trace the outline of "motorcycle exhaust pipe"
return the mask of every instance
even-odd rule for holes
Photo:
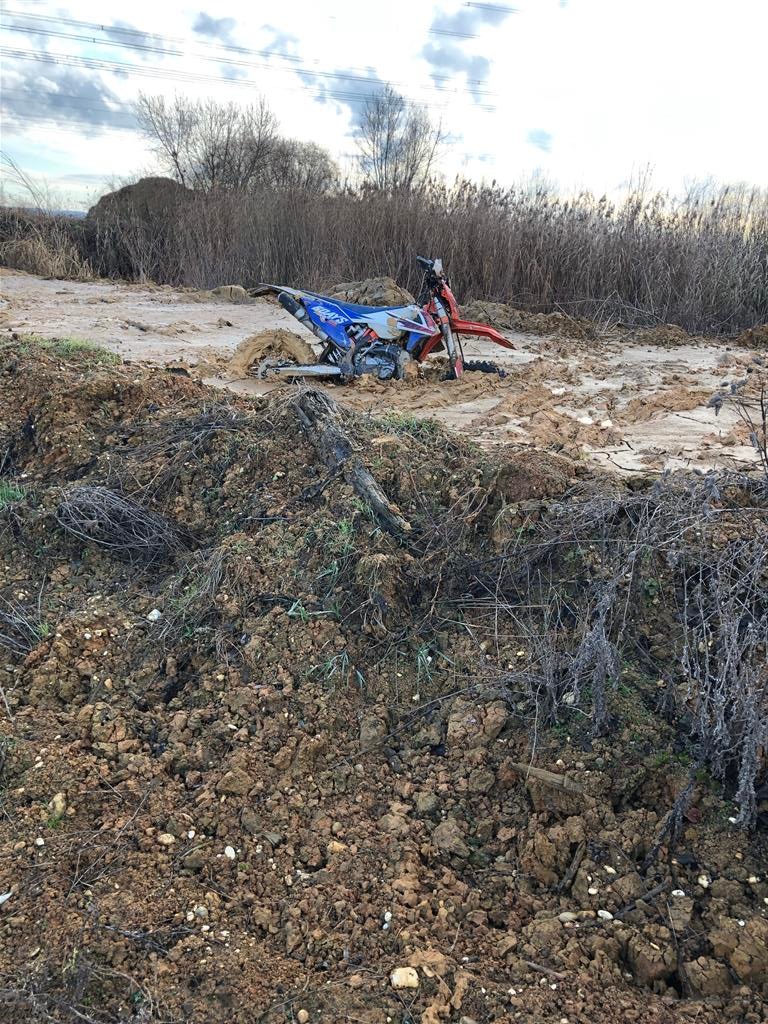
[[[301,324],[311,330],[314,335],[324,344],[328,344],[331,340],[328,334],[318,325],[314,323],[304,307],[289,294],[285,292],[281,292],[278,296],[278,300],[285,310],[295,317]]]

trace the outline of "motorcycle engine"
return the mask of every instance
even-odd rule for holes
[[[392,344],[374,343],[354,358],[353,363],[356,375],[373,374],[377,376],[379,380],[402,379],[404,372],[404,365],[409,357],[399,345]]]

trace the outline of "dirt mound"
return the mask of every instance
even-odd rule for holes
[[[762,324],[741,333],[735,340],[736,345],[757,349],[763,349],[768,348],[768,324]]]
[[[244,303],[249,301],[251,297],[244,287],[237,285],[222,285],[211,290],[210,295],[215,298],[223,299],[229,302],[238,303]]]
[[[235,377],[244,377],[264,359],[271,357],[288,359],[300,364],[316,362],[315,356],[310,344],[289,331],[280,328],[262,332],[248,338],[239,344],[228,366],[228,374]]]
[[[398,285],[391,277],[376,278],[338,284],[332,287],[328,293],[332,297],[356,304],[375,306],[392,306],[413,304],[415,300],[412,294]]]
[[[701,756],[694,729],[726,713],[733,701],[698,705],[718,649],[688,644],[692,689],[678,668],[680,631],[690,623],[729,637],[704,604],[673,615],[682,579],[727,576],[737,624],[762,614],[764,513],[759,487],[689,478],[653,487],[606,485],[563,457],[507,447],[488,454],[427,420],[351,415],[310,389],[289,391],[273,402],[224,395],[179,374],[111,363],[84,349],[54,351],[17,338],[0,350],[0,540],[0,778],[5,812],[0,830],[0,987],[4,1004],[22,1019],[241,1022],[531,1020],[572,1022],[761,1020],[768,977],[763,782],[753,762],[726,762],[720,775]],[[750,749],[740,731],[752,705],[737,703],[734,717],[719,725],[730,752]],[[499,512],[514,508],[520,519],[499,531]],[[758,693],[759,671],[749,667],[745,693]],[[752,832],[733,825],[741,812],[758,823]]]
[[[574,481],[574,465],[567,459],[547,452],[519,451],[512,449],[507,453],[502,449],[499,453],[500,468],[496,477],[495,486],[496,492],[507,504],[537,498],[551,498],[558,497],[565,493]]]
[[[657,415],[677,411],[691,410],[706,406],[712,395],[711,389],[692,388],[681,385],[675,385],[661,389],[652,394],[631,399],[623,408],[621,416],[629,422],[642,422],[648,420]]]
[[[574,339],[594,339],[599,336],[596,324],[591,321],[557,312],[545,314],[541,313],[531,313],[505,304],[486,301],[475,300],[462,307],[462,314],[465,319],[477,322],[487,323],[498,328],[512,330],[519,332],[544,336],[559,336]]]
[[[680,326],[673,324],[664,324],[653,327],[630,332],[633,341],[650,346],[673,348],[678,346],[691,344],[692,336]]]

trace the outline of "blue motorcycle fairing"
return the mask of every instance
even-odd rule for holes
[[[347,349],[351,347],[352,343],[346,332],[346,328],[357,321],[344,311],[341,305],[329,300],[321,298],[309,298],[305,292],[303,303],[311,319],[326,332],[333,341],[342,348]]]

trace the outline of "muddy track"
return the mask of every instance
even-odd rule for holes
[[[742,376],[765,343],[759,329],[742,344],[693,339],[672,326],[605,336],[581,322],[520,314],[499,322],[518,349],[512,353],[479,340],[467,342],[467,357],[494,360],[508,372],[504,380],[473,373],[461,382],[441,382],[439,368],[421,378],[383,384],[366,379],[333,394],[352,409],[375,412],[393,410],[421,418],[432,417],[490,448],[509,442],[561,451],[622,473],[632,471],[655,473],[672,468],[745,467],[754,459],[745,428],[729,408],[716,418],[706,402],[722,381]],[[184,367],[195,376],[241,394],[262,395],[277,387],[246,376],[249,349],[271,349],[275,331],[291,332],[305,353],[313,339],[271,298],[232,303],[213,295],[153,286],[48,281],[4,270],[0,279],[0,329],[83,338],[105,346],[129,360]],[[493,321],[505,307],[476,303],[472,313]]]

